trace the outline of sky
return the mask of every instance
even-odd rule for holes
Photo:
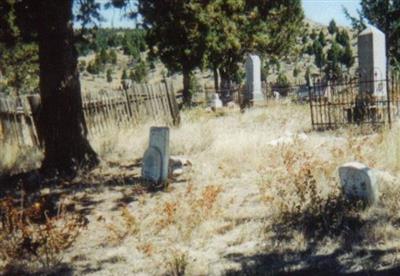
[[[343,11],[343,6],[347,9],[352,16],[358,17],[357,9],[361,10],[360,4],[360,0],[302,0],[303,6],[305,12],[305,16],[310,19],[319,23],[327,25],[333,18],[338,25],[345,26],[350,26],[350,21],[346,17]]]
[[[302,0],[303,6],[305,12],[306,18],[310,19],[318,23],[326,25],[333,19],[336,21],[337,25],[346,26],[350,26],[350,21],[346,19],[346,18],[343,12],[343,7],[347,8],[351,15],[357,16],[357,9],[360,9],[360,0]],[[134,27],[134,22],[125,18],[121,18],[121,12],[117,9],[112,9],[106,10],[102,9],[102,14],[106,21],[101,23],[101,26],[106,27]]]

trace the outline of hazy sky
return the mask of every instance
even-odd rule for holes
[[[343,12],[343,7],[347,8],[350,14],[357,17],[357,9],[360,9],[360,0],[302,0],[305,13],[306,17],[316,22],[324,24],[328,24],[332,18],[335,20],[338,25],[344,25],[349,26],[350,23],[345,16]]]
[[[305,13],[306,17],[314,21],[327,25],[332,18],[335,20],[338,25],[344,25],[349,26],[350,22],[346,18],[343,12],[343,7],[347,8],[352,15],[356,16],[357,14],[356,10],[360,8],[360,0],[302,0]],[[107,21],[100,24],[104,27],[111,27],[113,22],[114,27],[133,27],[134,25],[133,21],[121,18],[121,12],[117,9],[111,9],[107,10],[103,10],[102,14]]]

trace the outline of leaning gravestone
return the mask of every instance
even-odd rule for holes
[[[150,132],[150,138],[149,147],[146,151],[143,158],[142,173],[142,177],[152,182],[157,183],[166,183],[168,176],[169,150],[169,127],[151,127]]]
[[[347,199],[351,201],[361,201],[367,205],[371,205],[377,202],[378,198],[378,184],[376,180],[375,172],[364,164],[357,162],[350,162],[343,165],[339,168],[339,175],[342,187],[343,192]]]
[[[247,97],[250,102],[264,101],[264,96],[262,92],[261,77],[261,61],[258,55],[250,54],[247,56],[245,68],[246,68],[246,87]]]
[[[385,34],[378,29],[372,26],[370,26],[358,35],[358,55],[360,79],[360,92],[369,94],[381,98],[386,98],[386,72],[387,64]]]

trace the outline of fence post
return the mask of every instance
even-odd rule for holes
[[[39,144],[38,142],[39,147],[43,148],[43,136],[41,132],[42,130],[39,125],[39,117],[41,106],[41,100],[40,95],[37,94],[35,95],[28,96],[28,102],[30,107],[34,125],[35,127],[38,140]]]
[[[392,89],[392,87],[389,87],[389,81],[390,81],[388,77],[389,76],[389,72],[387,72],[386,77],[386,85],[387,103],[388,121],[389,125],[389,129],[390,129],[392,124],[391,119],[391,100],[390,89]]]
[[[179,126],[180,124],[180,119],[179,110],[177,106],[176,99],[173,89],[169,89],[168,84],[166,79],[164,79],[164,83],[166,88],[166,90],[168,97],[168,103],[170,111],[174,126]]]
[[[314,119],[313,112],[312,97],[312,91],[311,84],[308,85],[309,102],[311,117],[312,127],[314,131]]]

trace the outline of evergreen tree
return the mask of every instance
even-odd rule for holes
[[[353,55],[353,52],[350,45],[348,43],[345,47],[344,51],[342,53],[341,60],[340,60],[342,64],[346,66],[347,69],[350,69],[353,65],[355,61],[355,59]]]
[[[112,78],[112,70],[110,69],[109,68],[106,72],[106,78],[108,83],[111,83],[113,79]]]
[[[350,45],[350,38],[348,33],[344,28],[341,32],[340,30],[336,35],[336,39],[335,37],[336,42],[340,44],[341,46],[346,47],[348,45]]]
[[[325,73],[328,79],[336,79],[340,78],[341,74],[339,63],[342,56],[342,50],[338,44],[339,43],[333,42],[327,54],[327,65],[326,63]]]
[[[334,19],[332,19],[329,24],[328,26],[328,30],[331,35],[335,34],[338,30],[336,23]]]
[[[313,29],[310,35],[310,37],[313,41],[314,40],[317,38],[317,34],[315,29]]]
[[[123,69],[121,79],[124,80],[128,79],[128,75],[127,74],[126,69]]]
[[[178,72],[183,72],[184,78],[184,100],[186,104],[190,104],[191,98],[189,91],[190,83],[190,72],[204,64],[214,70],[214,76],[220,75],[223,82],[229,86],[231,81],[239,76],[239,64],[243,59],[246,53],[255,52],[270,54],[281,54],[289,51],[295,43],[302,24],[303,14],[300,0],[289,0],[284,2],[276,0],[247,1],[243,0],[231,1],[222,1],[218,0],[210,1],[186,0],[178,4],[154,0],[150,1],[142,0],[139,4],[139,12],[143,17],[147,33],[147,40],[152,55],[159,57],[163,63],[167,65],[169,71]]]
[[[386,38],[387,52],[392,64],[400,62],[400,1],[378,0],[370,1],[372,0],[361,0],[361,10],[359,14],[359,18],[351,17],[346,9],[346,14],[352,21],[352,25],[359,31],[366,27],[365,20],[366,20],[386,34]]]
[[[320,69],[320,73],[326,62],[326,57],[322,46],[317,39],[314,43],[313,47],[315,58],[315,65]]]
[[[325,35],[323,31],[324,30],[321,30],[318,37],[318,40],[321,46],[324,47],[326,46],[326,40]]]
[[[296,78],[299,74],[299,70],[296,66],[293,70],[293,77]]]
[[[109,59],[112,65],[113,63],[113,65],[117,64],[117,55],[115,50],[113,49],[111,49],[109,53]]]
[[[142,0],[138,0],[138,11],[142,17],[143,25],[146,30],[146,40],[150,49],[150,55],[157,56],[167,66],[169,70],[176,72],[178,71],[183,73],[183,98],[186,105],[191,105],[191,96],[189,92],[190,86],[190,72],[201,65],[202,60],[206,46],[205,36],[207,28],[206,24],[198,20],[198,16],[204,4],[193,0],[185,0],[178,3],[174,1]]]

